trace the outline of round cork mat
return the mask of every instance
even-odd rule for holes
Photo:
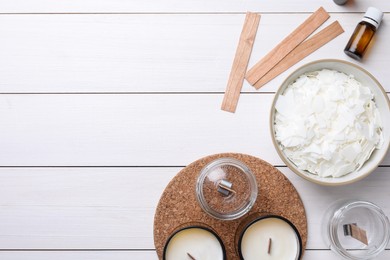
[[[163,251],[165,244],[172,233],[178,229],[190,225],[204,225],[214,230],[224,243],[228,260],[239,259],[237,248],[237,238],[246,223],[258,215],[272,214],[273,215],[279,215],[288,219],[295,225],[299,232],[302,239],[303,253],[306,246],[307,238],[307,221],[304,206],[296,189],[286,177],[277,169],[268,163],[258,158],[248,155],[233,153],[225,153],[208,156],[198,160],[192,163],[180,171],[171,181],[166,188],[161,197],[156,210],[154,221],[154,242],[159,259],[162,259]],[[203,211],[199,205],[196,198],[195,188],[197,179],[202,169],[209,163],[219,158],[227,158],[225,157],[238,159],[248,166],[256,178],[257,183],[259,187],[257,199],[251,210],[245,215],[239,219],[226,221],[213,218]]]

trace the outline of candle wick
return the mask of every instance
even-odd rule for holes
[[[271,254],[271,252],[272,240],[273,239],[269,238],[268,247],[268,254]]]
[[[219,187],[235,194],[236,194],[236,191],[220,183],[219,182],[218,187]]]
[[[191,254],[187,252],[188,257],[192,260],[196,260]]]

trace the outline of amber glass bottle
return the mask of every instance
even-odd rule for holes
[[[347,55],[357,60],[361,60],[363,56],[366,51],[369,44],[376,31],[379,26],[383,16],[383,13],[379,10],[373,7],[369,7],[362,20],[356,27],[349,41],[344,50]]]

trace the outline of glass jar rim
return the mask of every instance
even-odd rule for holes
[[[258,188],[255,176],[247,166],[242,162],[236,159],[228,157],[220,158],[213,161],[208,164],[202,169],[197,181],[196,186],[196,197],[202,209],[208,214],[218,219],[225,220],[233,220],[239,218],[249,212],[256,200],[258,192]],[[242,171],[246,176],[249,180],[250,185],[251,189],[250,199],[246,202],[244,206],[236,210],[226,214],[222,214],[210,207],[204,196],[203,188],[204,181],[210,171],[222,165],[230,165],[236,167]]]
[[[366,201],[354,201],[345,204],[340,208],[334,212],[328,227],[329,231],[329,237],[331,245],[331,249],[337,253],[344,258],[353,260],[370,259],[376,256],[383,251],[388,243],[390,238],[390,234],[389,229],[390,225],[389,220],[381,208],[374,204],[370,202]],[[380,222],[383,226],[385,231],[384,238],[381,244],[374,250],[362,258],[358,256],[352,255],[342,246],[340,241],[338,237],[338,227],[345,213],[352,209],[361,207],[368,209],[375,213],[379,218]]]

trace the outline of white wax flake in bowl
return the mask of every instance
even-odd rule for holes
[[[364,86],[351,75],[328,69],[306,73],[302,75],[286,88],[285,92],[279,96],[275,106],[276,110],[275,117],[275,136],[283,152],[298,168],[323,177],[340,177],[360,168],[375,149],[379,149],[383,142],[382,125],[379,113],[374,101],[374,97],[370,89]]]

